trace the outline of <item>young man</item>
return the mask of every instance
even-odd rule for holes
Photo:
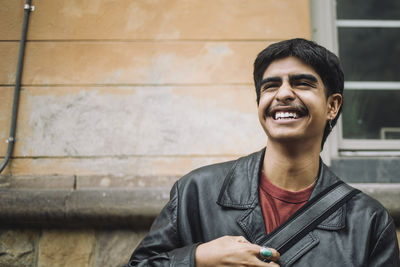
[[[182,178],[172,188],[170,201],[155,221],[150,231],[132,255],[129,266],[341,266],[400,266],[398,245],[393,221],[385,209],[375,200],[362,193],[355,195],[280,255],[275,249],[262,247],[273,231],[299,214],[295,212],[339,180],[320,159],[319,155],[327,136],[338,119],[342,107],[344,79],[338,58],[326,49],[310,41],[302,39],[293,39],[273,44],[262,51],[254,62],[254,79],[256,88],[259,120],[268,137],[266,148],[260,151],[234,161],[207,166],[193,171]]]

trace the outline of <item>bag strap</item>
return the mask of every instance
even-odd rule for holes
[[[284,253],[316,227],[318,225],[327,218],[334,212],[355,195],[359,193],[360,191],[341,181],[339,181],[326,189],[315,197],[310,200],[301,208],[287,221],[269,234],[268,239],[262,244],[265,246],[275,248],[281,255]]]

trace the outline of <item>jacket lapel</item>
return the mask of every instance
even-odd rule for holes
[[[313,191],[309,199],[311,199],[317,195],[325,189],[340,180],[320,159],[320,168],[317,182]],[[330,230],[339,230],[345,228],[345,221],[346,205],[343,205],[320,224],[317,228],[321,229]]]
[[[258,194],[259,174],[261,169],[265,151],[263,148],[262,150],[245,157],[239,158],[225,179],[217,203],[223,207],[243,210],[243,212],[237,219],[238,224],[246,235],[246,238],[253,243],[258,243],[266,234],[264,221],[261,208],[259,204]]]

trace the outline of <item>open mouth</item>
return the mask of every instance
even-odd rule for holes
[[[299,115],[295,112],[276,112],[274,116],[272,117],[276,120],[291,119],[295,119],[299,118]]]
[[[276,106],[271,108],[267,108],[266,115],[271,117],[275,120],[295,120],[308,115],[308,109],[303,105],[292,105],[288,106]]]

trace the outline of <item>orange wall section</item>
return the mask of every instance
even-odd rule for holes
[[[33,40],[175,40],[274,40],[295,37],[310,37],[310,27],[309,4],[307,0],[250,0],[204,0],[200,1],[170,0],[139,1],[121,0],[88,0],[84,1],[74,0],[33,0],[32,3],[36,8],[31,17],[28,39]],[[0,26],[2,30],[0,34],[0,40],[18,40],[20,36],[20,31],[23,14],[23,0],[10,1],[2,0],[2,8],[0,12]]]
[[[261,148],[265,145],[266,137],[258,123],[252,75],[252,64],[258,52],[272,42],[295,37],[310,38],[310,21],[309,2],[305,0],[201,0],[156,0],[152,1],[108,0],[59,0],[31,0],[36,9],[30,16],[17,129],[17,140],[12,161],[3,173],[21,177],[75,175],[80,183],[87,184],[90,176],[131,177],[178,177],[199,166],[236,158]],[[7,144],[2,141],[8,137],[11,107],[23,13],[24,0],[0,0],[0,102],[0,157],[5,154]]]

